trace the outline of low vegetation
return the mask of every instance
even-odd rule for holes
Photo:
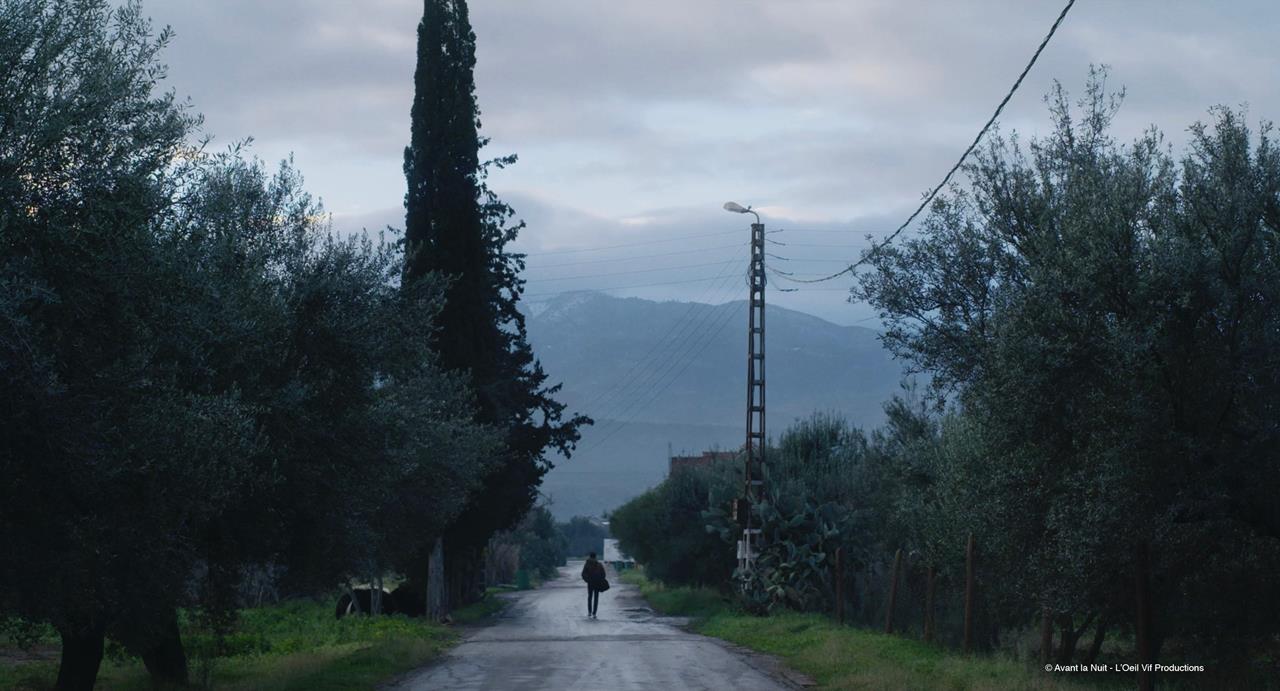
[[[665,614],[698,618],[707,618],[715,614],[734,610],[732,599],[712,588],[706,587],[676,586],[672,587],[646,577],[644,569],[638,568],[626,571],[620,576],[621,580],[637,586],[645,598],[654,609]]]
[[[366,688],[432,660],[457,640],[457,634],[445,626],[399,616],[350,616],[335,620],[331,601],[296,600],[273,606],[242,611],[231,633],[217,639],[185,616],[180,621],[183,639],[192,659],[192,681],[201,687],[223,689],[336,689]],[[57,675],[56,650],[56,636],[51,635],[34,646],[32,660],[0,662],[0,689],[52,689]],[[110,641],[96,689],[149,689],[153,686],[142,661]],[[494,610],[498,599],[490,598],[458,613],[458,619],[472,621]]]
[[[564,537],[567,555],[575,557],[584,557],[591,553],[602,554],[604,539],[608,537],[608,530],[603,526],[584,516],[574,516],[568,522],[557,524],[557,530]]]
[[[623,580],[637,585],[653,608],[667,615],[693,617],[693,630],[781,658],[790,667],[813,678],[824,689],[942,689],[965,690],[1086,689],[1097,687],[1045,675],[1022,663],[1002,657],[967,657],[916,641],[840,625],[823,615],[788,612],[762,617],[739,610],[733,599],[709,587],[671,586],[648,580],[640,569],[624,575]]]
[[[431,661],[459,640],[459,633],[450,627],[403,616],[351,616],[335,619],[331,600],[299,600],[241,611],[233,630],[219,639],[184,614],[180,619],[181,636],[192,659],[193,684],[203,688],[237,690],[262,689],[339,689],[368,688]],[[52,628],[45,626],[21,633],[0,632],[0,689],[52,690],[57,674],[58,636]],[[141,660],[113,641],[109,641],[96,689],[153,689],[152,682]],[[472,625],[486,621],[504,609],[507,601],[497,595],[511,588],[489,588],[484,599],[456,610],[451,615],[454,625]]]

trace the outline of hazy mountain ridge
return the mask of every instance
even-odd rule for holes
[[[741,425],[745,400],[745,339],[747,312],[745,301],[714,305],[610,297],[599,293],[570,293],[550,303],[528,322],[530,342],[552,380],[565,383],[561,398],[570,408],[594,416],[659,423],[668,422],[722,425]],[[795,419],[817,410],[836,410],[860,425],[875,425],[882,419],[882,403],[899,387],[903,370],[879,344],[877,331],[861,327],[836,325],[813,316],[770,306],[767,313],[767,385],[770,431],[775,433]]]
[[[542,489],[555,500],[552,509],[561,518],[580,513],[598,513],[612,508],[662,479],[666,471],[668,442],[676,453],[741,446],[745,428],[747,306],[744,301],[717,305],[622,298],[591,292],[576,292],[549,301],[528,316],[529,341],[552,381],[565,384],[559,398],[572,411],[591,415],[598,423],[585,431],[579,452],[570,460],[560,460]],[[837,325],[807,314],[770,306],[766,314],[768,431],[775,436],[796,420],[817,411],[833,411],[866,428],[881,423],[884,403],[900,388],[902,369],[879,344],[877,331],[861,327]]]

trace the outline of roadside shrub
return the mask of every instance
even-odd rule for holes
[[[620,542],[621,548],[645,566],[650,577],[672,585],[702,585],[723,587],[730,582],[735,562],[735,543],[724,540],[718,531],[708,528],[706,512],[710,505],[728,501],[736,484],[736,468],[713,467],[682,469],[659,485],[620,507],[610,516],[610,529]]]

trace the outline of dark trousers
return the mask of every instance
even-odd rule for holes
[[[597,614],[600,591],[589,585],[588,588],[588,609],[589,615]]]

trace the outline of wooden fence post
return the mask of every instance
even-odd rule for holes
[[[885,632],[889,634],[893,633],[893,618],[896,600],[902,557],[902,550],[898,549],[896,552],[890,587],[886,617]]]
[[[966,548],[966,578],[964,600],[964,616],[962,650],[965,655],[971,651],[972,641],[973,611],[973,602],[975,582],[974,557],[975,548],[974,535],[969,533]]]
[[[836,614],[838,623],[844,625],[844,610],[845,606],[844,593],[843,548],[837,548],[835,555],[835,574],[836,582],[835,586],[836,604]]]
[[[927,569],[925,606],[923,636],[925,642],[932,642],[934,635],[934,607],[935,585],[935,567],[931,564]]]
[[[1138,662],[1138,687],[1140,691],[1152,691],[1155,685],[1154,674],[1148,666],[1154,663],[1151,646],[1151,612],[1149,574],[1149,560],[1147,543],[1143,542],[1138,546],[1135,567],[1135,581],[1136,613],[1135,632]]]

